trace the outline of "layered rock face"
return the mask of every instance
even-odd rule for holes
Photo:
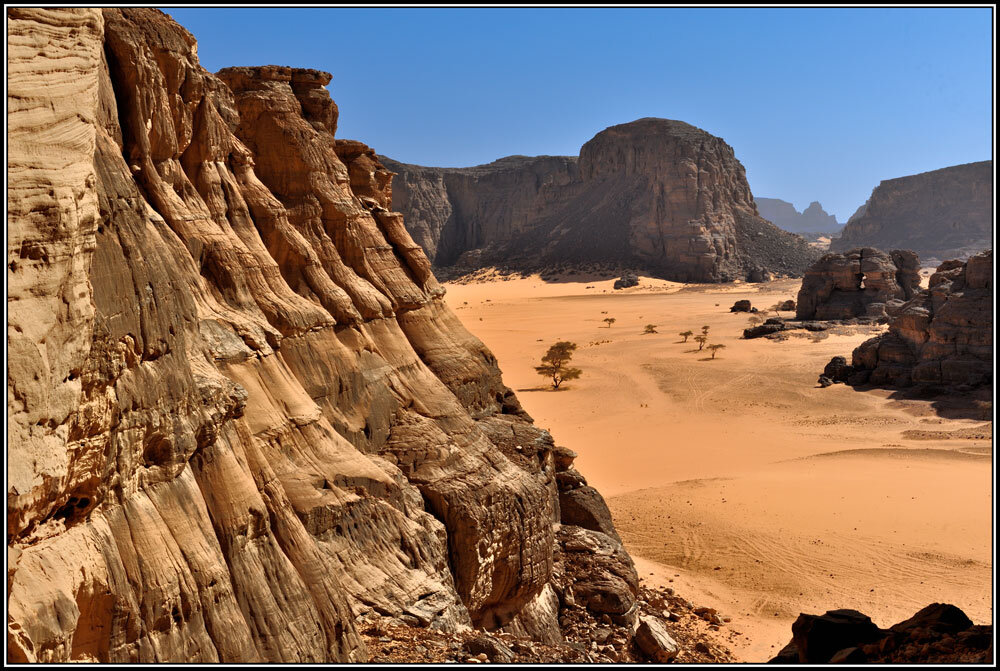
[[[872,248],[859,248],[843,253],[827,253],[806,271],[796,302],[796,318],[800,320],[836,320],[860,317],[887,317],[887,307],[891,311],[913,296],[919,289],[919,259],[912,251],[894,250],[888,253]]]
[[[780,199],[756,197],[755,200],[760,216],[770,221],[783,230],[796,233],[819,233],[838,234],[843,227],[842,223],[838,223],[835,216],[827,213],[818,201],[813,201],[804,211],[799,212],[792,203]]]
[[[463,169],[424,168],[383,160],[398,175],[394,203],[404,214],[410,230],[437,266],[475,267],[500,265],[529,270],[560,264],[597,263],[640,267],[669,279],[717,282],[771,273],[800,274],[817,255],[801,238],[780,230],[759,216],[743,168],[728,143],[685,122],[648,118],[604,129],[581,148],[579,157],[510,157],[485,166]]]
[[[449,311],[423,251],[391,208],[390,173],[362,143],[334,140],[338,111],[325,89],[329,73],[274,66],[227,69],[213,76],[198,65],[194,38],[163,13],[150,9],[8,9],[9,82],[8,271],[8,661],[197,662],[308,662],[365,660],[367,652],[354,624],[359,615],[376,614],[447,631],[473,626],[516,631],[537,638],[560,636],[551,602],[559,502],[550,436],[533,425],[501,378],[495,357]]]
[[[891,323],[887,333],[864,342],[854,350],[851,365],[840,377],[852,384],[870,383],[879,385],[906,386],[913,384],[978,387],[992,384],[993,354],[993,292],[992,288],[993,264],[992,250],[972,257],[967,262],[947,261],[931,277],[928,289],[920,292],[904,305]]]
[[[858,247],[869,246],[887,249],[902,247],[913,250],[922,258],[934,262],[956,258],[963,259],[992,247],[993,161],[982,161],[884,181],[873,190],[869,199],[848,221],[840,237],[832,241],[830,251],[842,251]]]

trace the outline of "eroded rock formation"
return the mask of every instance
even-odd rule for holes
[[[426,257],[391,207],[390,173],[362,143],[334,139],[338,109],[326,92],[329,73],[275,66],[226,69],[213,76],[197,63],[195,38],[159,10],[144,9],[8,9],[9,82],[8,245],[8,661],[325,662],[367,659],[356,618],[374,614],[445,632],[476,626],[542,639],[561,637],[554,599],[558,498],[551,436],[534,426],[503,382],[494,356],[449,312]],[[619,564],[632,564],[619,544],[605,535]]]
[[[770,662],[783,664],[864,663],[924,664],[972,663],[987,664],[993,662],[992,639],[992,625],[976,625],[958,608],[949,604],[933,603],[917,612],[913,617],[882,630],[864,613],[847,609],[828,611],[823,615],[800,614],[792,626],[793,638]]]
[[[868,246],[886,249],[902,247],[915,251],[920,257],[933,263],[955,258],[963,259],[992,247],[993,217],[993,161],[981,161],[883,181],[875,188],[867,202],[849,219],[840,237],[832,241],[830,251],[839,251]]]
[[[887,312],[912,297],[919,288],[919,259],[912,251],[896,250],[888,253],[872,248],[861,248],[842,253],[827,253],[806,271],[796,302],[796,318],[800,320],[840,320],[858,317],[886,317]]]
[[[382,159],[397,175],[394,205],[404,213],[408,228],[437,266],[477,267],[499,265],[533,271],[547,265],[593,263],[638,267],[670,279],[713,282],[763,277],[765,273],[800,274],[817,255],[804,241],[760,218],[742,166],[724,140],[681,121],[647,118],[605,129],[582,146],[579,157],[509,157],[487,165],[461,169],[424,168]]]
[[[850,368],[840,367],[836,381],[905,387],[915,384],[943,385],[950,387],[982,387],[992,384],[993,356],[993,271],[992,250],[969,258],[967,262],[945,261],[931,277],[928,289],[921,291],[898,310],[886,333],[863,343],[854,350]]]

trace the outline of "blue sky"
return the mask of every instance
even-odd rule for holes
[[[201,64],[211,71],[234,65],[275,64],[316,68],[334,73],[329,89],[340,110],[339,137],[361,140],[395,160],[432,166],[470,166],[513,154],[576,155],[584,142],[606,127],[649,116],[683,120],[726,139],[744,165],[754,195],[791,200],[801,211],[814,199],[844,222],[881,180],[993,157],[991,8],[801,8],[481,9],[373,8],[227,9],[163,8],[198,38]]]

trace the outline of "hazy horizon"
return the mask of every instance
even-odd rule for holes
[[[462,167],[488,163],[508,155],[577,155],[581,145],[606,127],[650,116],[682,120],[727,140],[744,166],[754,196],[785,199],[802,212],[813,200],[845,222],[880,181],[992,158],[992,8],[640,8],[372,8],[244,9],[164,8],[198,39],[200,62],[211,71],[234,65],[278,64],[332,71],[331,94],[341,110],[338,136],[360,140],[395,160],[429,166]]]

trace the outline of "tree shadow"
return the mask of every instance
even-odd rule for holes
[[[698,360],[700,361],[710,361],[717,360],[717,358],[713,357],[705,357],[707,358],[702,358]]]
[[[697,353],[702,351],[704,350],[696,349],[690,349],[692,350],[687,350],[683,353]]]
[[[566,387],[562,387],[555,389],[550,385],[546,386],[542,386],[530,388],[520,388],[516,390],[518,393],[525,392],[534,392],[557,391],[564,391]]]

